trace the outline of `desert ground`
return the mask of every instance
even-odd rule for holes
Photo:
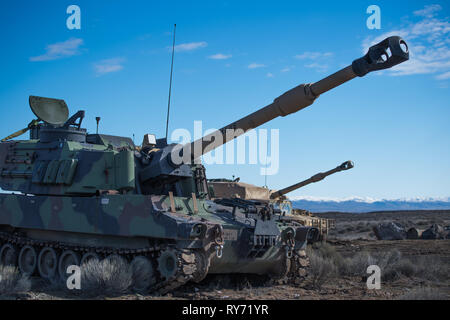
[[[450,211],[406,211],[404,212],[381,212],[357,214],[345,213],[322,213],[317,216],[336,220],[336,228],[329,233],[326,241],[309,246],[308,251],[310,262],[307,276],[302,280],[275,282],[263,276],[243,275],[239,276],[211,275],[198,284],[188,284],[170,293],[164,294],[139,294],[130,292],[118,282],[122,279],[109,279],[117,292],[99,292],[89,296],[62,288],[61,284],[48,282],[38,278],[24,279],[0,287],[0,299],[28,299],[32,300],[51,299],[121,299],[132,300],[177,299],[199,300],[210,299],[240,299],[244,300],[267,299],[407,299],[450,299],[450,240],[376,240],[371,228],[381,222],[397,222],[409,227],[425,228],[436,222],[444,227],[450,225]],[[368,290],[366,284],[366,269],[369,264],[378,264],[381,269],[381,288],[377,290]]]

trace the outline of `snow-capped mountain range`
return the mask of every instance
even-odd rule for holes
[[[306,196],[296,197],[291,198],[294,207],[308,210],[312,212],[328,212],[332,211],[357,213],[362,212],[381,211],[404,210],[450,210],[450,197],[434,198],[426,197],[391,199],[378,199],[359,197],[352,197],[340,199],[328,198],[321,198]]]

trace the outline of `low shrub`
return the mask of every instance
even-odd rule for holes
[[[377,265],[381,270],[381,277],[384,282],[391,282],[397,280],[402,277],[414,278],[415,277],[426,280],[444,282],[450,280],[450,275],[448,272],[448,263],[437,257],[415,257],[413,262],[410,258],[402,256],[401,252],[395,249],[394,250],[371,253],[365,252],[357,252],[351,257],[344,258],[334,247],[327,243],[316,243],[307,249],[307,253],[310,257],[313,276],[319,279],[315,280],[320,286],[321,280],[326,281],[331,277],[342,276],[352,276],[365,277],[369,275],[366,272],[368,266],[373,265]],[[320,264],[325,264],[321,268]]]
[[[81,266],[81,292],[86,295],[92,296],[105,295],[116,295],[126,293],[131,287],[133,280],[133,276],[131,266],[123,258],[116,256],[111,257],[99,261],[95,259],[92,259],[88,261]]]
[[[310,274],[312,281],[313,286],[319,289],[326,283],[337,276],[337,268],[331,259],[327,258],[323,256],[319,253],[314,251],[309,252],[310,266]]]
[[[434,256],[430,257],[418,257],[415,262],[415,272],[416,276],[420,277],[420,278],[432,281],[438,281],[442,282],[450,280],[450,274],[448,271],[448,265],[438,257]]]
[[[0,295],[6,295],[20,293],[25,292],[30,290],[31,286],[31,281],[28,276],[21,274],[17,268],[10,266],[4,266],[0,265]]]

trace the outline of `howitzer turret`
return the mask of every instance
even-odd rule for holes
[[[400,37],[391,37],[369,49],[367,54],[340,71],[313,84],[300,85],[279,97],[271,104],[203,138],[185,146],[171,145],[150,135],[145,136],[142,146],[136,147],[131,138],[99,134],[89,134],[81,125],[85,112],[80,110],[70,118],[66,103],[62,100],[30,96],[30,106],[37,118],[25,128],[3,139],[0,145],[0,188],[14,193],[0,193],[0,265],[17,265],[21,272],[30,275],[38,273],[43,279],[67,278],[66,269],[72,265],[80,265],[91,259],[115,259],[119,256],[129,261],[138,274],[133,276],[133,286],[138,290],[171,290],[189,281],[200,281],[209,273],[241,273],[268,274],[275,278],[283,278],[288,274],[296,276],[305,265],[302,261],[307,241],[314,238],[315,228],[302,226],[267,203],[220,204],[209,199],[207,183],[204,167],[193,160],[242,134],[279,116],[285,116],[309,106],[321,94],[357,76],[362,76],[371,71],[389,68],[408,59],[406,45]],[[10,140],[29,130],[29,140]]]
[[[344,170],[348,170],[354,167],[353,161],[346,161],[340,165],[335,168],[328,171],[319,173],[305,180],[282,189],[272,193],[270,196],[271,199],[276,199],[285,195],[286,194],[303,187],[312,183],[314,183],[322,180],[326,177],[333,174]]]

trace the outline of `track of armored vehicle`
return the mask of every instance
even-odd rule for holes
[[[150,246],[139,248],[128,248],[118,249],[110,247],[103,247],[81,246],[77,244],[54,241],[38,240],[2,231],[0,235],[2,246],[2,262],[6,265],[15,265],[14,260],[18,260],[19,268],[23,273],[32,274],[37,267],[40,276],[49,279],[59,276],[62,280],[67,277],[66,269],[71,265],[82,265],[91,259],[113,259],[119,256],[130,263],[133,271],[153,269],[160,259],[171,257],[174,261],[176,266],[175,270],[160,269],[158,275],[154,274],[143,277],[141,275],[138,279],[145,280],[140,283],[134,283],[134,289],[141,290],[159,291],[165,293],[182,285],[191,280],[197,282],[203,279],[206,274],[206,258],[198,250],[180,249],[172,247],[169,243],[157,242]],[[38,260],[37,251],[39,255],[41,264],[37,265]],[[59,255],[59,261],[55,258]]]

